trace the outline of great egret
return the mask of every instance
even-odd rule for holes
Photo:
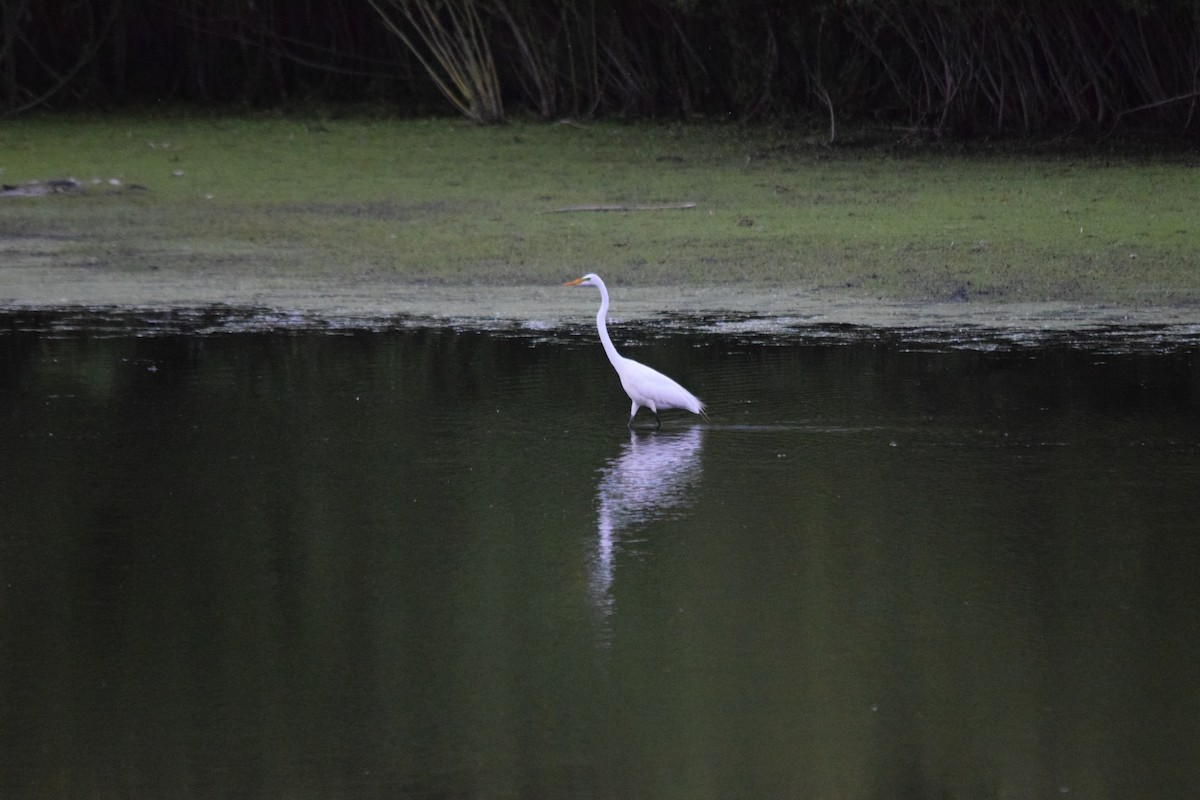
[[[597,274],[591,273],[562,285],[567,286],[595,286],[600,290],[601,302],[596,318],[598,331],[605,353],[619,376],[622,386],[632,402],[628,426],[632,428],[634,419],[640,407],[647,407],[655,418],[657,426],[661,428],[661,421],[658,416],[658,409],[681,408],[706,417],[705,405],[696,397],[672,379],[653,369],[618,353],[607,331],[606,317],[609,306],[609,296],[605,284]]]

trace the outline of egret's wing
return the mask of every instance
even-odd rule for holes
[[[641,363],[625,358],[618,370],[624,388],[632,399],[642,405],[654,405],[657,409],[674,408],[682,408],[697,413],[702,413],[704,406],[699,399],[671,378]]]

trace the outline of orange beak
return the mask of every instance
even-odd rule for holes
[[[562,285],[565,287],[580,285],[583,281],[585,279],[581,277],[565,283]]]

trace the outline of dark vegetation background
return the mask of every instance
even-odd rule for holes
[[[278,108],[362,104],[408,115],[455,109],[483,123],[530,113],[550,119],[598,116],[808,120],[836,140],[842,124],[886,126],[907,135],[968,137],[1149,129],[1192,137],[1200,131],[1200,0],[795,0],[295,0],[2,0],[0,12],[0,112],[10,116],[36,109],[108,110],[162,103]]]

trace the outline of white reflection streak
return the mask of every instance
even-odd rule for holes
[[[699,450],[703,439],[699,427],[680,433],[631,434],[629,442],[622,447],[622,451],[603,468],[597,491],[598,509],[596,550],[589,579],[589,594],[593,605],[606,622],[613,610],[612,586],[615,567],[614,561],[621,535],[637,527],[670,515],[670,511],[688,506],[690,490],[700,476]]]

